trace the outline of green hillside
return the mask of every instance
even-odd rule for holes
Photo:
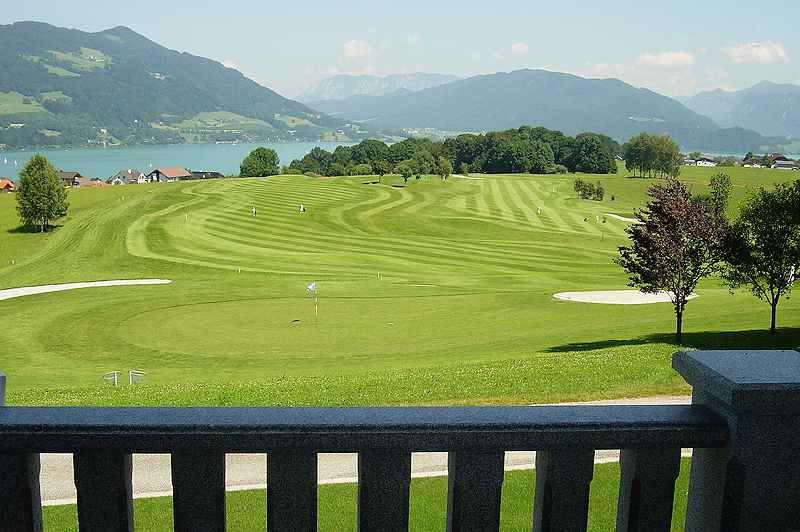
[[[0,284],[2,288],[64,282],[141,278],[173,279],[172,285],[86,289],[0,301],[0,312],[9,326],[0,330],[0,361],[8,377],[12,403],[189,404],[365,404],[539,402],[683,392],[686,388],[670,368],[673,321],[671,305],[613,306],[558,302],[551,297],[558,291],[624,289],[625,275],[611,262],[624,239],[625,222],[608,215],[630,216],[642,202],[649,181],[606,176],[582,176],[604,184],[607,198],[601,202],[575,199],[571,176],[496,175],[442,181],[427,177],[403,186],[400,177],[387,177],[381,185],[368,178],[318,179],[294,176],[70,191],[71,212],[59,229],[47,235],[19,232],[11,195],[0,195]],[[705,282],[687,310],[685,329],[690,347],[796,347],[800,342],[800,303],[793,299],[782,305],[778,339],[768,336],[768,307],[744,292],[733,295],[716,281]],[[748,186],[794,177],[791,172],[734,168],[734,203],[742,197]],[[148,386],[113,390],[100,384],[105,371],[146,370]],[[689,169],[684,177],[701,192],[713,169]],[[319,318],[306,286],[315,280],[319,287]],[[302,201],[309,211],[301,216],[297,207]]]
[[[343,124],[297,102],[287,99],[215,61],[167,49],[122,26],[93,34],[32,22],[21,22],[0,27],[0,143],[11,147],[58,144],[85,145],[104,141],[115,143],[174,143],[192,141],[283,139],[319,139]],[[205,124],[194,126],[210,113],[226,113],[240,118],[221,127]],[[41,134],[42,129],[58,132],[57,137]],[[10,127],[11,124],[25,124],[21,127]]]

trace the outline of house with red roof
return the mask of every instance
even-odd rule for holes
[[[192,179],[192,173],[181,167],[168,167],[164,168],[159,168],[152,171],[147,176],[149,182],[175,182],[175,181]]]
[[[15,192],[16,186],[14,182],[7,178],[0,178],[0,192],[7,192],[5,193]]]

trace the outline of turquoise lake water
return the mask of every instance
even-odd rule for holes
[[[107,178],[122,170],[133,168],[148,173],[152,168],[178,166],[197,171],[218,171],[224,174],[238,174],[241,161],[251,151],[257,147],[262,146],[274,149],[278,153],[282,165],[287,165],[294,159],[300,158],[317,146],[332,152],[341,143],[311,142],[240,144],[210,144],[147,146],[132,146],[99,148],[16,151],[0,151],[0,177],[10,177],[15,179],[26,162],[36,153],[41,153],[51,161],[59,170],[76,171],[87,177]]]

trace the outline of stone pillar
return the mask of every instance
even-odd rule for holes
[[[725,418],[729,427],[729,443],[723,449],[696,449],[693,454],[686,522],[686,532],[718,531],[741,532],[757,530],[796,530],[800,524],[800,395],[800,354],[796,351],[701,351],[675,353],[672,366],[693,386],[693,404],[706,407]]]
[[[42,532],[42,519],[39,478],[40,470],[39,454],[6,454],[0,453],[0,532]],[[4,374],[0,372],[0,410],[4,409],[6,378]]]

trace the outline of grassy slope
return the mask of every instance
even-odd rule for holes
[[[0,311],[11,326],[0,332],[0,366],[8,375],[11,402],[37,404],[366,404],[539,402],[685,392],[685,387],[670,369],[672,317],[670,305],[623,307],[554,302],[553,292],[625,287],[625,276],[611,261],[624,241],[624,223],[602,216],[608,212],[629,216],[642,203],[648,181],[601,176],[608,194],[603,203],[575,200],[569,176],[488,176],[482,181],[424,179],[404,187],[363,183],[364,178],[313,179],[295,176],[71,191],[72,212],[57,231],[46,236],[18,232],[12,195],[0,195],[0,287],[113,278],[164,277],[176,281],[170,286],[100,289],[51,294],[0,302]],[[800,306],[791,299],[782,306],[779,339],[764,334],[769,308],[745,293],[732,295],[715,280],[699,289],[701,298],[689,305],[686,325],[689,347],[793,347],[800,344]],[[148,372],[149,387],[111,390],[98,385],[102,373],[136,368]],[[733,169],[736,202],[750,185],[794,178],[790,172]],[[303,289],[315,279],[320,283],[320,319],[314,320],[313,303]],[[700,191],[713,170],[687,169],[684,178]],[[310,209],[303,217],[295,211],[301,201]],[[259,209],[256,219],[248,211],[253,204]]]
[[[412,480],[409,529],[417,532],[445,530],[447,478],[416,479]],[[504,531],[527,531],[531,529],[535,476],[533,471],[506,472],[503,488],[501,527]],[[602,532],[615,530],[616,510],[619,476],[618,464],[596,465],[590,494],[589,531]],[[356,485],[326,485],[320,487],[318,493],[318,515],[319,531],[356,531]],[[227,508],[228,531],[233,532],[263,530],[266,512],[265,495],[263,491],[228,493]],[[172,531],[171,498],[137,500],[135,504],[135,519],[138,530],[144,532]],[[45,508],[45,524],[51,529],[66,532],[77,530],[75,506]],[[683,530],[685,512],[689,462],[684,460],[681,474],[677,481],[672,531]]]

